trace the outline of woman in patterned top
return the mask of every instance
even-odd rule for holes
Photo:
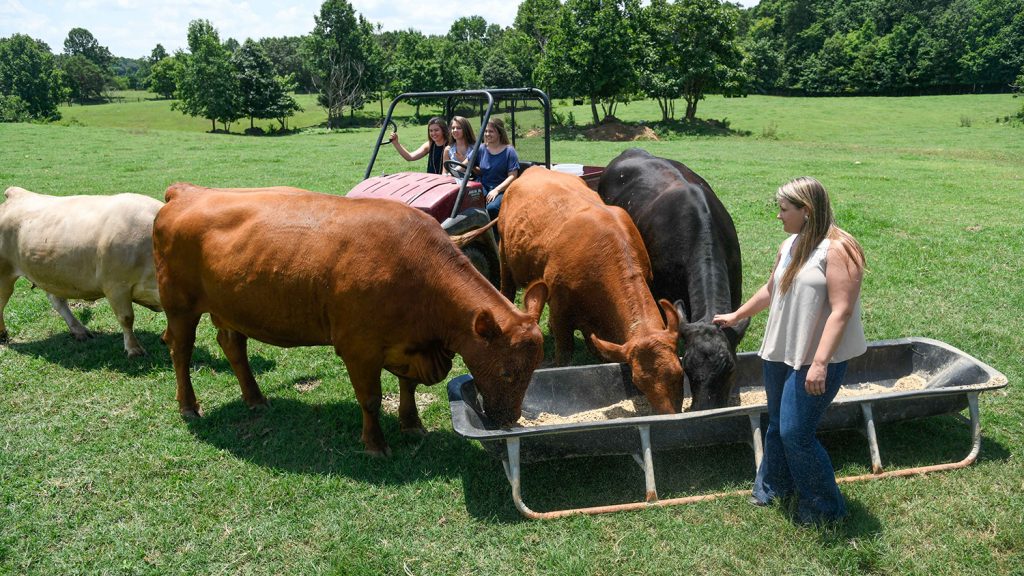
[[[459,116],[453,116],[450,127],[450,139],[451,143],[445,148],[444,155],[444,159],[461,163],[467,165],[474,152],[473,148],[476,142],[476,136],[470,123],[465,117]]]

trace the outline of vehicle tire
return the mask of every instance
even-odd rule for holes
[[[463,247],[462,252],[468,257],[475,268],[497,288],[500,288],[500,264],[496,253],[489,249],[487,244],[483,242],[474,242]]]

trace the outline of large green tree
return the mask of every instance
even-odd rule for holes
[[[23,34],[15,34],[10,37],[0,39],[0,95],[18,98],[8,100],[8,106],[26,109],[31,117],[39,119],[55,119],[60,118],[56,105],[62,100],[63,88],[60,73],[55,64],[54,57],[48,45]]]
[[[165,98],[169,99],[173,97],[176,90],[176,79],[178,76],[178,61],[176,57],[166,57],[152,64],[147,86],[149,90]]]
[[[180,64],[176,81],[176,96],[179,100],[171,105],[187,115],[209,119],[215,132],[217,122],[221,122],[227,131],[231,122],[242,117],[237,104],[238,87],[229,53],[220,42],[216,29],[206,20],[195,20],[189,23],[188,34],[189,53],[180,52],[175,55]]]
[[[59,59],[59,64],[67,91],[67,97],[71,100],[80,102],[100,99],[108,82],[108,75],[93,62],[81,54],[71,56],[64,56]]]
[[[315,26],[313,32],[304,40],[303,51],[306,63],[318,93],[318,103],[328,112],[328,125],[333,128],[339,125],[347,106],[351,111],[362,105],[368,92],[368,79],[372,75],[371,64],[367,55],[367,49],[372,40],[365,37],[369,25],[361,17],[357,17],[352,5],[345,0],[327,0],[322,4],[319,14],[314,16]]]
[[[92,62],[102,70],[106,70],[113,61],[113,57],[109,49],[101,45],[91,32],[84,28],[77,27],[70,30],[64,42],[64,54],[71,56],[80,55]]]
[[[639,11],[638,0],[568,0],[559,13],[558,25],[547,44],[535,74],[538,81],[559,96],[584,96],[589,97],[594,124],[599,123],[605,117],[613,114],[617,103],[627,98],[635,87],[637,79],[637,47],[634,33]],[[603,114],[598,114],[599,103]]]
[[[275,74],[272,64],[258,43],[248,38],[233,55],[232,60],[237,79],[238,91],[238,104],[241,113],[250,119],[250,129],[254,127],[254,118],[277,118],[290,116],[298,107],[294,100],[285,90],[286,86]]]

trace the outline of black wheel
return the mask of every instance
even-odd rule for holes
[[[489,249],[486,243],[480,242],[474,242],[462,248],[462,252],[467,256],[475,268],[497,288],[500,287],[500,264],[496,253]]]

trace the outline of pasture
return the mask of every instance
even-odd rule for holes
[[[731,129],[748,135],[688,136],[636,143],[654,154],[681,160],[709,181],[737,223],[744,259],[744,297],[762,283],[783,235],[772,198],[776,187],[795,175],[815,175],[830,190],[840,224],[860,239],[869,258],[862,303],[868,340],[920,335],[948,342],[1003,372],[1010,381],[1005,391],[981,396],[983,439],[979,461],[966,470],[842,486],[852,515],[844,525],[823,529],[798,528],[777,508],[754,508],[741,497],[665,509],[543,522],[524,521],[515,510],[500,462],[452,432],[444,384],[419,388],[426,438],[402,437],[394,411],[381,418],[395,454],[389,459],[367,458],[359,441],[360,413],[344,367],[329,348],[281,349],[251,341],[250,360],[271,408],[250,413],[207,319],[202,320],[191,371],[206,417],[187,422],[178,415],[171,358],[159,341],[164,317],[136,306],[136,333],[150,355],[129,361],[124,355],[120,330],[107,302],[77,303],[72,309],[97,338],[76,343],[41,291],[20,279],[5,313],[12,342],[0,346],[0,574],[606,574],[1020,574],[1024,559],[1024,402],[1017,388],[1024,377],[1024,223],[1024,128],[996,122],[1021,107],[1008,95],[903,98],[709,98],[697,108],[700,118],[727,119]],[[0,124],[0,190],[12,185],[54,195],[136,192],[160,198],[170,182],[186,181],[209,186],[289,185],[342,195],[362,178],[375,129],[305,130],[286,137],[208,134],[209,122],[186,119],[164,102],[143,101],[63,110],[66,125]],[[607,457],[526,465],[523,494],[535,511],[629,501],[643,493],[643,474],[629,457]],[[741,444],[655,454],[662,498],[748,488],[754,476],[750,447]],[[880,427],[883,464],[895,469],[961,459],[970,445],[967,425],[950,415]],[[857,431],[823,435],[839,474],[869,473],[868,444]],[[552,142],[553,161],[604,165],[631,143],[567,140]],[[616,115],[628,123],[658,117],[653,101],[622,105]],[[422,169],[423,163],[405,164],[387,147],[375,170]],[[740,349],[756,350],[763,332],[764,314],[753,321]],[[289,122],[302,129],[320,123],[319,110],[304,102],[309,118]],[[403,143],[423,142],[423,126],[402,127]],[[397,401],[397,380],[384,377],[384,393]],[[458,357],[449,379],[465,371]]]

